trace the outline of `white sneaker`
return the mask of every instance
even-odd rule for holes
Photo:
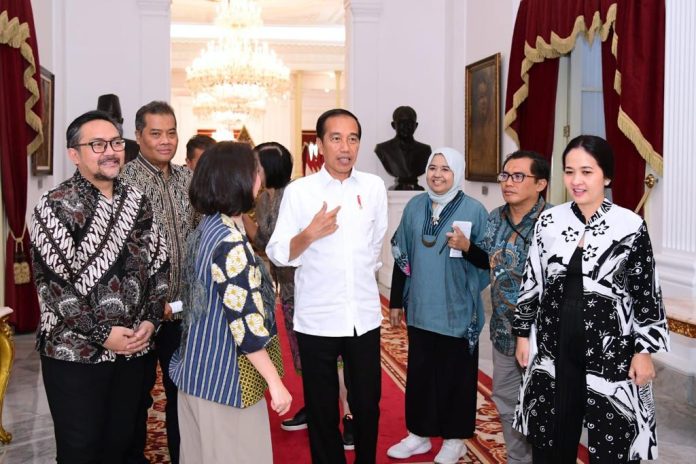
[[[468,451],[463,439],[445,439],[439,452],[436,456],[434,462],[437,464],[456,464]]]
[[[409,435],[398,443],[390,447],[387,452],[387,455],[392,458],[399,459],[403,459],[408,458],[414,455],[426,453],[431,450],[431,443],[429,437],[421,437],[409,432]]]

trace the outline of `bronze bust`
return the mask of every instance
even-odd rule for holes
[[[114,94],[106,94],[98,97],[97,109],[105,112],[112,116],[122,129],[123,120],[119,97]],[[130,162],[138,156],[139,152],[139,146],[137,142],[131,139],[123,138],[126,142],[124,159],[124,163]]]
[[[387,172],[396,178],[394,184],[388,190],[425,190],[418,183],[418,177],[425,172],[427,161],[431,153],[431,147],[415,140],[413,135],[418,125],[416,111],[408,106],[400,106],[394,110],[391,125],[396,132],[396,136],[390,140],[377,144],[374,150]]]

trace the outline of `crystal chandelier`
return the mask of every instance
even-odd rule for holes
[[[267,43],[254,39],[255,31],[262,25],[261,8],[254,0],[224,0],[218,5],[216,23],[221,36],[208,43],[206,48],[187,69],[187,84],[193,96],[193,110],[198,117],[207,118],[220,125],[231,127],[241,125],[247,118],[260,116],[264,111],[268,99],[283,96],[287,93],[289,86],[289,70],[269,47]]]

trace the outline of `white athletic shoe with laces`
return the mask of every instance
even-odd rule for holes
[[[433,461],[437,464],[456,464],[468,451],[463,439],[447,439],[443,440],[443,444],[439,452]]]
[[[409,432],[409,435],[398,443],[390,447],[387,452],[387,455],[392,458],[399,459],[403,459],[408,458],[414,455],[426,453],[431,450],[431,443],[429,437],[421,437]]]

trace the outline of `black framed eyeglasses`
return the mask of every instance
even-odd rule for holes
[[[126,143],[125,139],[121,138],[116,138],[109,141],[103,140],[95,140],[91,142],[73,145],[72,148],[75,148],[81,146],[90,146],[92,150],[95,154],[100,154],[105,152],[108,145],[115,151],[124,151]]]
[[[514,183],[520,183],[524,181],[528,177],[534,178],[538,176],[525,174],[520,172],[510,173],[503,171],[498,174],[497,179],[498,182],[506,182],[510,177]]]

